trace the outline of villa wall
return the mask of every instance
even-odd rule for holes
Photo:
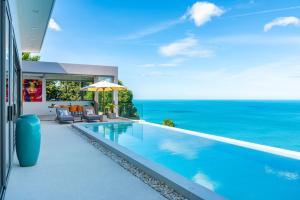
[[[65,105],[69,105],[70,103],[73,105],[90,105],[91,103],[91,101],[44,101],[42,102],[24,102],[23,105],[23,114],[28,114],[47,115],[55,115],[55,109],[50,109],[47,107],[52,105],[50,104]]]
[[[23,114],[51,115],[55,115],[55,109],[47,108],[53,104],[60,105],[91,105],[92,101],[47,101],[46,94],[46,80],[63,80],[92,81],[96,82],[101,81],[107,81],[111,82],[118,83],[118,67],[112,66],[95,65],[77,64],[62,63],[52,62],[42,62],[44,61],[35,62],[23,61],[23,80],[25,80],[26,88],[25,99],[27,101],[23,100]],[[118,93],[115,91],[113,95],[114,102],[118,102]],[[98,100],[96,92],[94,101]],[[26,81],[27,80],[37,80],[35,81]]]
[[[73,105],[90,105],[92,101],[46,101],[46,79],[44,78],[30,77],[26,77],[26,79],[42,80],[42,102],[24,102],[23,100],[23,114],[28,114],[47,115],[55,115],[55,109],[50,109],[47,107],[53,105],[51,104],[64,105],[70,105],[70,103]]]

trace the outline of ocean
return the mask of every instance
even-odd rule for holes
[[[161,124],[164,119],[172,119],[176,127],[231,138],[267,145],[296,151],[300,151],[300,101],[278,101],[248,100],[135,100],[134,102],[142,119],[151,122]]]

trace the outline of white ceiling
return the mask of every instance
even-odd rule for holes
[[[21,47],[23,52],[39,52],[41,49],[46,31],[47,31],[48,23],[51,15],[55,0],[17,0],[18,17],[19,25],[20,29],[19,30],[21,42]]]

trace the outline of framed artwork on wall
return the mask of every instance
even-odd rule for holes
[[[42,80],[26,79],[24,79],[23,82],[23,101],[26,102],[42,102]]]

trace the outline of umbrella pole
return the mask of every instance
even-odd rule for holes
[[[103,116],[105,114],[105,110],[104,105],[105,105],[104,100],[104,89],[103,87],[102,96],[102,106]]]

